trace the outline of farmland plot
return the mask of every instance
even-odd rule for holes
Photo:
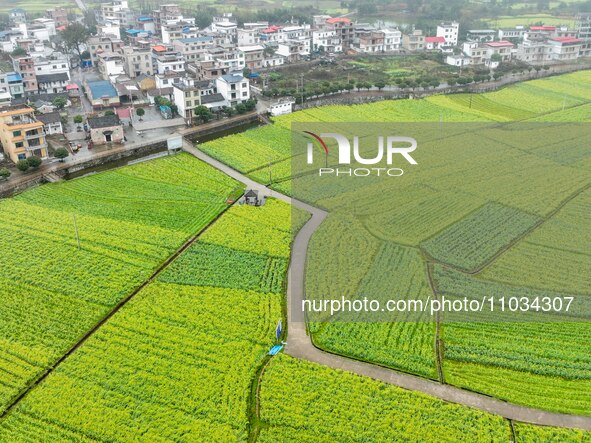
[[[259,442],[349,441],[354,442],[415,441],[468,442],[506,442],[511,438],[508,423],[500,417],[434,399],[425,395],[407,391],[366,378],[280,355],[269,364],[265,371],[261,388],[261,419],[263,424]]]
[[[0,201],[0,247],[3,251],[0,263],[0,293],[3,301],[0,307],[0,369],[0,412],[11,399],[137,286],[150,276],[157,266],[170,255],[187,239],[212,220],[225,206],[226,196],[237,186],[235,182],[192,157],[179,155],[140,164],[64,183],[42,186],[12,198]],[[75,213],[81,246],[78,251],[73,222]]]
[[[147,286],[62,364],[0,423],[0,441],[18,441],[19,435],[35,435],[47,441],[136,441],[140,435],[143,441],[245,441],[248,433],[248,400],[251,385],[258,367],[275,339],[275,326],[281,317],[286,260],[284,256],[273,257],[258,249],[262,241],[269,236],[286,245],[275,244],[277,251],[289,251],[290,235],[283,236],[292,226],[289,205],[269,199],[263,207],[233,207],[196,242],[154,281]],[[251,263],[265,275],[246,271]],[[262,221],[265,226],[257,232],[251,228]],[[306,214],[299,214],[296,226],[306,219]],[[233,224],[222,223],[223,217],[229,217]],[[220,266],[215,275],[210,274],[213,266]],[[202,263],[211,256],[214,263]]]

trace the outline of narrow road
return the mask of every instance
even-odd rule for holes
[[[300,308],[305,295],[304,282],[307,248],[312,235],[325,219],[328,213],[298,200],[273,191],[204,153],[185,141],[183,149],[252,189],[256,190],[266,196],[271,196],[291,204],[310,213],[311,217],[298,233],[294,239],[288,277],[287,295],[288,321],[288,337],[285,351],[288,355],[336,369],[343,370],[385,382],[408,390],[421,392],[446,401],[463,405],[501,416],[511,420],[540,425],[591,430],[591,417],[554,413],[508,403],[497,399],[419,377],[399,372],[395,370],[325,352],[315,347],[307,333],[305,319]]]

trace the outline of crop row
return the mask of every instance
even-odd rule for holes
[[[8,401],[48,365],[62,354],[117,303],[150,275],[156,267],[188,238],[212,220],[224,207],[227,194],[236,186],[235,182],[190,156],[178,155],[67,182],[39,187],[13,198],[0,201],[0,248],[3,252],[0,263],[1,331],[0,361],[9,361],[7,371],[3,371],[0,395],[0,411]],[[30,361],[30,365],[12,364],[13,359]],[[158,185],[166,175],[170,178],[170,183]],[[81,249],[77,246],[74,215]]]

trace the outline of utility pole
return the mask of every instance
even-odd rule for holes
[[[273,183],[272,178],[272,156],[269,156],[269,184],[271,185]]]
[[[79,251],[81,248],[79,236],[76,220],[76,216],[74,212],[73,214],[73,220],[75,231],[77,243],[78,249]]]
[[[302,72],[301,77],[301,103],[303,107],[304,99],[304,75]]]

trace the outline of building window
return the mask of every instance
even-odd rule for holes
[[[15,142],[15,147],[18,148],[22,148],[23,146],[23,142],[17,142],[16,144]]]
[[[17,137],[21,136],[21,131],[13,131],[13,137]]]

